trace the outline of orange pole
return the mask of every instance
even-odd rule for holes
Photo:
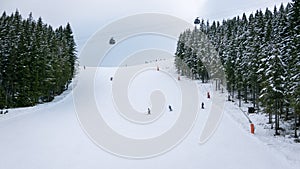
[[[254,129],[254,124],[252,123],[250,123],[250,131],[253,135],[254,134],[255,128]]]

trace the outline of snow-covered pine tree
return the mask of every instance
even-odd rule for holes
[[[259,99],[260,103],[264,106],[265,110],[265,111],[269,116],[269,121],[268,123],[272,124],[272,115],[273,111],[271,110],[272,106],[272,98],[271,100],[268,94],[268,93],[272,92],[271,91],[270,87],[267,82],[266,69],[268,69],[269,65],[268,66],[267,58],[272,55],[272,49],[273,45],[272,38],[272,28],[273,30],[272,23],[273,13],[267,8],[265,12],[264,19],[266,25],[265,25],[263,42],[261,46],[262,47],[261,56],[261,64],[257,72],[258,76],[258,83],[259,81],[261,87],[260,92]]]
[[[290,38],[291,42],[291,47],[290,56],[291,58],[289,64],[289,73],[291,73],[291,85],[292,83],[291,90],[292,95],[291,100],[292,105],[294,108],[294,123],[295,132],[294,136],[298,138],[297,131],[297,119],[300,113],[300,84],[300,54],[300,0],[292,0],[290,13],[288,13],[290,26],[291,36]]]
[[[300,21],[299,17],[300,13],[299,0],[293,0],[293,3],[289,3],[285,8],[282,4],[278,11],[275,5],[273,13],[267,8],[264,14],[261,10],[257,10],[254,15],[250,14],[248,19],[244,13],[242,19],[235,17],[233,19],[223,20],[222,25],[215,21],[210,25],[208,21],[202,19],[199,30],[206,35],[193,35],[189,29],[183,33],[187,35],[182,45],[185,51],[182,63],[189,63],[189,66],[185,65],[185,70],[198,68],[198,73],[201,66],[200,59],[205,66],[213,79],[214,70],[218,70],[212,65],[217,65],[215,61],[219,53],[221,62],[225,69],[228,91],[234,95],[234,91],[238,90],[239,99],[242,95],[247,103],[248,99],[248,93],[252,95],[251,100],[255,108],[264,107],[260,110],[269,114],[269,122],[273,123],[273,116],[275,112],[275,133],[278,134],[279,124],[279,119],[283,117],[288,120],[288,116],[294,119],[295,133],[297,137],[296,126],[300,121],[299,108],[299,80],[299,74],[300,70],[299,66],[300,34]],[[289,116],[289,112],[294,112],[294,117]],[[286,115],[282,116],[284,109]],[[207,38],[210,43],[205,43]],[[193,65],[198,63],[198,66]],[[186,71],[187,74],[191,71]]]
[[[243,96],[246,103],[248,102],[248,93],[249,79],[248,75],[249,69],[248,62],[249,64],[249,58],[247,58],[245,54],[246,52],[246,42],[247,36],[248,21],[246,16],[245,13],[244,13],[239,23],[238,35],[239,43],[239,50],[238,56],[240,60],[238,66],[240,70],[242,79]]]
[[[284,62],[286,66],[286,72],[284,84],[285,94],[284,103],[283,105],[285,109],[285,113],[284,120],[288,120],[290,115],[290,103],[292,98],[291,87],[292,89],[292,85],[291,78],[292,80],[292,75],[290,67],[291,66],[290,62],[293,62],[290,56],[291,46],[291,37],[290,24],[288,20],[288,14],[290,10],[290,3],[288,4],[287,5],[285,9],[282,3],[279,11],[280,13],[282,18],[280,23],[282,27],[282,30],[278,33],[280,33],[281,43],[281,51],[282,59]]]
[[[175,53],[175,66],[177,70],[178,74],[181,74],[182,75],[183,58],[185,53],[184,48],[185,44],[183,35],[184,37],[185,33],[183,33],[185,32],[181,33],[178,39],[176,52]]]
[[[61,27],[55,30],[43,23],[42,19],[40,17],[37,22],[33,20],[32,14],[30,14],[28,18],[24,20],[21,16],[18,11],[9,16],[8,17],[4,11],[0,19],[0,83],[0,109],[14,107],[31,106],[41,102],[50,101],[57,95],[64,91],[75,73],[76,53],[75,49],[76,45],[74,41],[70,25],[68,23],[65,27]]]

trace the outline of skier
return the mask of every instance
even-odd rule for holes
[[[110,77],[110,81],[114,80],[113,79],[113,77]]]
[[[170,104],[169,106],[169,111],[173,111],[172,107],[171,106]]]
[[[149,107],[148,109],[148,115],[150,115],[151,114],[150,109]]]
[[[202,101],[201,108],[204,109],[204,103]]]
[[[210,99],[210,94],[211,93],[207,92],[207,98]]]

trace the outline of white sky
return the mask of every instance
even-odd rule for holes
[[[272,9],[275,4],[279,6],[283,1],[284,5],[292,0],[179,0],[152,0],[148,1],[142,0],[0,0],[0,7],[1,15],[4,10],[9,14],[18,9],[23,17],[27,17],[30,12],[32,12],[35,19],[41,16],[45,23],[49,24],[55,27],[60,25],[64,25],[68,22],[71,24],[79,50],[92,34],[107,24],[120,18],[134,14],[149,12],[155,12],[169,14],[186,20],[192,22],[196,16],[211,20],[220,20],[230,18],[237,15],[240,15],[244,12],[248,13],[255,12],[256,9],[264,9],[268,7]]]

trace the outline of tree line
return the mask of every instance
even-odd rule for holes
[[[251,102],[256,110],[261,111],[269,115],[269,123],[274,127],[276,135],[280,134],[280,121],[284,120],[290,123],[295,132],[293,136],[298,137],[297,132],[297,128],[300,122],[300,74],[300,0],[294,0],[285,6],[282,3],[278,10],[276,5],[272,11],[267,8],[265,11],[259,10],[248,16],[244,13],[242,17],[238,16],[221,22],[217,21],[211,22],[202,20],[193,30],[187,30],[182,33],[179,38],[175,55],[175,64],[178,72],[189,77],[202,79],[203,82],[213,78],[215,71],[221,65],[215,64],[219,59],[225,72],[227,89],[232,97],[237,97],[240,107],[242,101],[247,102]],[[215,69],[213,65],[217,65]]]
[[[54,99],[55,96],[60,94],[67,89],[76,71],[76,63],[77,59],[76,52],[76,45],[72,34],[72,30],[69,22],[65,27],[61,26],[54,30],[51,26],[44,23],[40,17],[36,22],[33,18],[31,13],[27,19],[23,19],[19,12],[17,11],[9,16],[4,11],[0,19],[0,109],[17,107],[32,106],[39,103],[48,102]]]

